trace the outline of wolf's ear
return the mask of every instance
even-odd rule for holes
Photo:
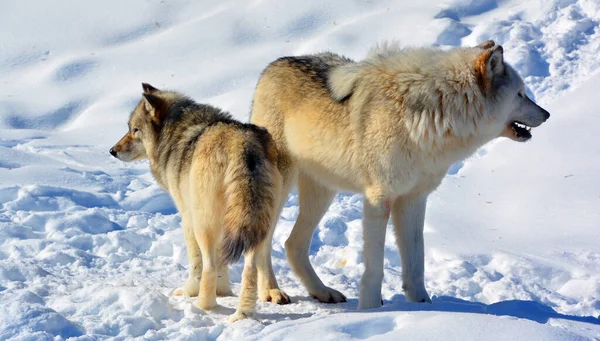
[[[504,69],[503,50],[502,46],[498,45],[493,47],[486,50],[479,55],[476,60],[476,68],[480,75],[482,79],[484,88],[488,87],[490,81],[496,77],[504,73]]]
[[[494,76],[502,74],[504,70],[503,49],[502,46],[498,45],[493,47],[489,49],[484,52],[486,59],[486,67],[488,74],[490,78]]]
[[[495,42],[492,40],[488,40],[476,46],[476,48],[484,49],[488,49],[493,47],[495,46]]]
[[[142,83],[142,86],[144,93],[151,93],[158,92],[159,90],[151,85],[147,83]]]
[[[142,94],[144,106],[150,115],[153,121],[157,123],[162,123],[166,113],[165,103],[163,99],[155,95],[147,93]]]

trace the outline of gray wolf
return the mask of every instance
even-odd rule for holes
[[[143,83],[143,97],[130,115],[128,131],[122,139],[109,150],[111,154],[124,162],[148,158],[152,173],[159,184],[170,193],[181,216],[190,267],[189,278],[183,287],[175,291],[175,295],[197,296],[196,306],[206,310],[216,307],[216,295],[231,295],[227,264],[245,255],[245,262],[237,311],[231,316],[230,322],[245,318],[254,313],[257,299],[257,268],[258,258],[265,258],[262,249],[271,251],[270,238],[276,219],[275,210],[281,191],[281,177],[276,164],[276,149],[270,134],[263,128],[250,124],[244,124],[232,119],[229,114],[209,105],[199,104],[178,92],[162,91]]]
[[[391,214],[402,263],[403,290],[408,301],[431,302],[424,284],[424,251],[423,230],[427,196],[440,184],[450,165],[471,155],[476,149],[494,138],[503,136],[521,142],[531,139],[531,127],[537,127],[549,118],[549,113],[527,97],[522,79],[513,68],[504,61],[503,48],[488,40],[479,46],[470,48],[456,48],[446,51],[436,48],[401,48],[392,44],[379,45],[372,49],[366,59],[359,62],[331,53],[279,58],[264,70],[258,82],[253,99],[251,122],[268,129],[272,135],[278,150],[278,166],[283,178],[278,215],[291,187],[297,184],[299,197],[299,216],[284,247],[291,266],[310,294],[322,302],[339,302],[347,300],[343,294],[323,284],[309,262],[308,252],[314,230],[338,191],[349,191],[364,194],[363,230],[365,270],[360,283],[359,309],[377,308],[383,304],[381,294],[386,226]]]

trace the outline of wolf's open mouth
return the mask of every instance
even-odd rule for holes
[[[531,132],[531,127],[519,122],[515,121],[511,122],[510,127],[514,136],[516,140],[521,141],[526,141],[530,139],[532,137]]]

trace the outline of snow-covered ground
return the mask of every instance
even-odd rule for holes
[[[600,96],[600,1],[576,0],[320,1],[176,1],[172,0],[32,1],[4,0],[0,16],[0,339],[45,340],[79,339],[220,340],[353,340],[357,339],[398,340],[549,340],[600,339],[600,145],[598,141]],[[507,58],[524,77],[531,93],[553,116],[533,133],[533,141],[521,144],[502,139],[485,146],[467,161],[453,166],[441,187],[430,196],[426,222],[426,286],[433,298],[433,305],[406,303],[402,294],[400,261],[391,232],[386,241],[383,309],[356,311],[359,280],[363,270],[360,195],[339,194],[314,236],[310,257],[322,281],[349,296],[349,303],[327,306],[309,297],[286,263],[283,246],[298,212],[296,196],[291,195],[275,232],[273,262],[280,286],[292,297],[293,304],[281,306],[260,302],[256,319],[226,324],[238,300],[234,297],[218,298],[219,308],[207,313],[192,306],[193,299],[170,295],[185,280],[187,261],[179,218],[169,197],[155,184],[145,162],[125,164],[109,156],[108,149],[125,133],[128,114],[140,96],[142,80],[159,87],[179,89],[197,99],[230,110],[238,119],[247,120],[253,88],[262,69],[276,57],[331,50],[359,60],[375,42],[394,39],[405,45],[473,45],[490,38],[504,46]],[[239,292],[241,263],[230,268],[235,292]]]

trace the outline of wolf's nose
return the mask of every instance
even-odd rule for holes
[[[544,110],[544,121],[545,121],[550,117],[550,113],[548,111]]]
[[[116,157],[117,153],[112,147],[109,151],[109,152],[112,156]]]

